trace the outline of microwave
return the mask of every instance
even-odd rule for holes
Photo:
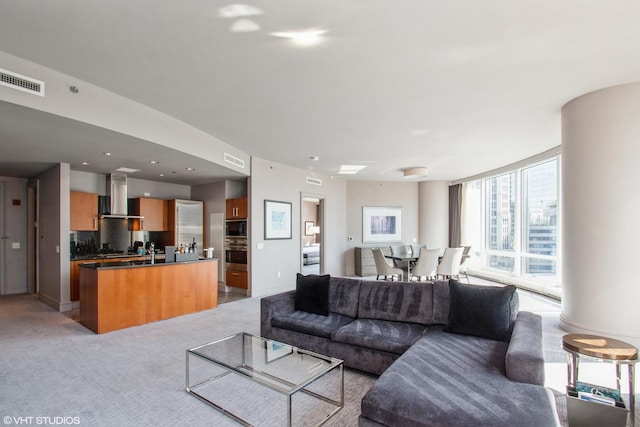
[[[226,236],[243,237],[247,236],[247,220],[238,220],[236,221],[226,221]]]

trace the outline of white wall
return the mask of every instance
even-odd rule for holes
[[[27,251],[28,247],[27,228],[27,189],[28,179],[0,177],[0,183],[4,183],[4,197],[3,204],[5,209],[4,216],[4,233],[3,238],[0,242],[4,247],[5,263],[6,270],[0,273],[5,275],[6,289],[0,290],[0,294],[18,294],[27,292]],[[19,201],[19,206],[13,205],[14,200]]]
[[[419,184],[419,222],[420,226],[419,235],[419,242],[426,244],[428,248],[446,248],[449,244],[449,186],[447,182],[443,181],[424,181]]]
[[[39,252],[38,256],[39,268],[38,274],[39,280],[38,298],[45,303],[60,311],[67,311],[72,308],[70,297],[70,267],[68,246],[69,244],[70,208],[70,170],[68,164],[62,163],[38,175],[39,185],[39,230]]]
[[[191,186],[177,184],[165,183],[154,181],[137,179],[128,177],[127,182],[127,187],[128,198],[149,197],[163,199],[183,199],[190,200],[192,199],[191,190]],[[146,193],[150,194],[147,196],[144,194]],[[200,200],[196,198],[193,198],[195,200]]]
[[[250,271],[252,287],[251,296],[265,295],[295,288],[295,274],[300,271],[301,259],[301,193],[318,195],[325,198],[324,241],[325,245],[324,256],[324,273],[340,276],[345,275],[346,225],[346,182],[341,180],[333,180],[328,177],[312,173],[274,162],[253,157],[249,192],[251,197],[250,216],[252,225],[250,230],[252,251],[250,262]],[[264,203],[265,199],[292,203],[292,240],[264,240]],[[322,186],[310,185],[305,182],[306,176],[322,179]]]
[[[194,186],[191,189],[191,195],[194,200],[200,200],[204,202],[205,210],[204,230],[209,230],[209,215],[212,213],[225,213],[225,181],[221,181],[219,182]],[[209,246],[211,242],[204,241],[208,243],[204,246]]]
[[[574,332],[588,333],[619,338],[640,348],[640,311],[636,308],[640,292],[634,270],[640,238],[637,215],[640,210],[640,170],[637,163],[640,155],[640,82],[600,90],[577,98],[565,105],[562,110],[562,224],[562,279],[563,287],[561,324],[564,329]]]
[[[127,182],[127,198],[150,197],[164,199],[191,199],[191,186],[175,184],[132,178],[128,175]],[[99,195],[106,195],[106,175],[79,171],[70,171],[70,187],[72,191],[95,193]],[[145,197],[145,193],[150,194]]]
[[[5,101],[116,131],[184,152],[235,170],[246,174],[248,170],[239,168],[224,161],[224,152],[229,153],[249,163],[249,156],[236,148],[202,131],[175,118],[88,83],[40,65],[0,51],[0,62],[4,68],[24,75],[33,77],[46,82],[46,96],[42,97],[29,95],[13,89],[0,86],[0,99]],[[71,82],[80,88],[80,92],[74,96],[68,91]]]
[[[355,275],[354,254],[354,248],[358,246],[378,246],[381,245],[363,244],[363,225],[362,221],[363,207],[402,207],[402,241],[406,244],[420,243],[418,213],[419,209],[419,194],[417,182],[389,182],[367,181],[347,181],[347,213],[346,218],[348,236],[353,239],[349,241],[348,250],[346,256],[346,275]]]

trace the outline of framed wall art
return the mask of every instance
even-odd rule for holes
[[[363,207],[363,243],[394,242],[398,242],[402,241],[402,207]]]
[[[286,239],[292,239],[292,204],[289,202],[284,202],[269,200],[265,200],[264,204],[265,226],[264,236],[265,240]]]
[[[314,234],[313,231],[314,226],[314,222],[312,221],[305,221],[305,234],[306,236],[310,236]]]

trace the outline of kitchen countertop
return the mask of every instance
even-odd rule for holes
[[[164,259],[156,259],[155,263],[152,264],[150,260],[130,261],[119,261],[95,263],[89,263],[81,264],[80,267],[94,269],[103,269],[126,268],[133,268],[153,266],[162,265],[160,266],[178,265],[190,263],[194,263],[212,261],[218,261],[217,258],[202,258],[198,260],[165,263]]]
[[[130,258],[141,258],[150,257],[149,254],[138,255],[140,254],[94,254],[90,255],[71,256],[70,261],[89,260],[100,260],[107,259]],[[164,256],[166,254],[163,252],[156,252],[156,257],[160,256]]]

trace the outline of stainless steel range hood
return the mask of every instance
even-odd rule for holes
[[[136,218],[141,219],[145,217],[139,216],[128,215],[127,186],[127,175],[113,173],[107,176],[106,185],[106,191],[107,195],[110,199],[110,214],[100,215],[101,218]]]

